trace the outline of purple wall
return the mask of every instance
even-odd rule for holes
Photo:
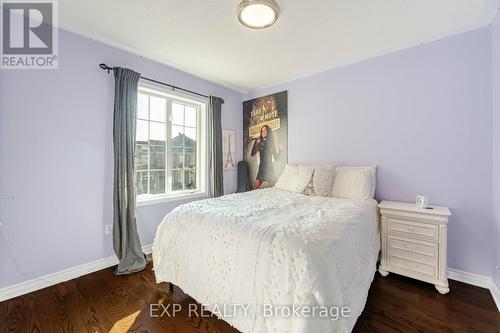
[[[242,94],[174,69],[67,32],[61,32],[59,45],[60,68],[56,70],[0,70],[0,167],[0,220],[3,224],[0,242],[0,288],[12,284],[112,255],[111,237],[104,235],[104,225],[112,222],[112,143],[113,77],[100,70],[97,65],[102,62],[134,69],[149,77],[169,82],[189,89],[219,96],[225,99],[223,110],[223,127],[237,129],[237,146],[241,147],[242,116],[241,111]],[[157,226],[165,214],[179,203],[172,203],[140,207],[138,214],[138,224],[143,245],[152,243]],[[236,173],[231,171],[225,174],[225,191],[236,191]],[[14,254],[6,247],[8,242]],[[241,159],[241,150],[236,157]]]
[[[494,268],[494,278],[497,286],[500,286],[500,270],[495,268],[496,266],[500,266],[500,14],[498,14],[492,26],[492,63],[493,69],[492,73],[493,99],[493,180],[493,211],[495,223],[496,235],[495,244],[496,244],[493,270]]]
[[[246,95],[247,99],[283,90],[289,90],[289,163],[377,164],[378,170],[376,198],[414,202],[417,193],[429,196],[432,204],[450,206],[453,215],[448,228],[449,246],[449,267],[488,276],[492,275],[493,250],[492,215],[492,139],[491,48],[489,27],[354,64],[256,91]]]

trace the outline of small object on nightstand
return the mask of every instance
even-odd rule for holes
[[[416,205],[421,208],[430,208],[429,205],[429,201],[428,197],[426,197],[422,195],[417,195],[416,200]]]
[[[419,207],[411,203],[383,201],[379,205],[381,217],[381,237],[382,241],[381,254],[381,261],[379,267],[379,271],[382,276],[386,276],[391,272],[410,277],[434,284],[436,289],[443,294],[449,293],[447,274],[447,224],[452,212],[446,207]]]

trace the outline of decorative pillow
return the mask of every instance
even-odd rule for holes
[[[376,184],[376,166],[368,166],[364,167],[336,167],[336,174],[330,195],[332,197],[359,199],[372,199],[374,196]]]
[[[303,194],[314,196],[322,196],[326,197],[330,194],[332,186],[333,181],[335,177],[336,171],[335,165],[331,164],[327,164],[325,165],[299,165],[299,174],[307,175],[311,175],[305,188]]]
[[[308,182],[311,177],[312,170],[304,170],[301,174],[299,171],[299,166],[287,164],[284,170],[275,185],[276,188],[298,193],[302,193]]]

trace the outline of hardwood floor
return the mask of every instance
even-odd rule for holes
[[[202,318],[188,315],[188,304],[196,304],[193,299],[185,295],[177,288],[168,296],[169,290],[163,283],[160,287],[156,286],[150,264],[146,271],[130,276],[114,276],[110,268],[0,303],[0,333],[14,332],[18,333],[101,332],[208,332],[237,332],[226,323],[214,317]],[[500,332],[500,316],[488,290],[450,280],[450,294],[441,296],[431,285],[391,274],[384,279],[377,273],[371,288],[366,307],[353,332]],[[174,317],[167,316],[152,318],[149,313],[149,304],[162,304],[166,307],[181,304],[183,309]]]

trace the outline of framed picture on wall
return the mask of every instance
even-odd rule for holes
[[[237,162],[236,162],[235,139],[235,131],[228,129],[223,129],[222,143],[223,145],[223,164],[225,170],[229,170],[236,169]]]

